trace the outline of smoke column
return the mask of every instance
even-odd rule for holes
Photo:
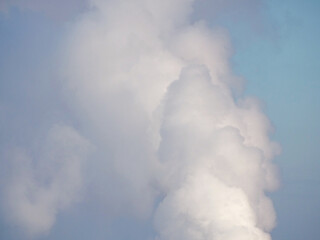
[[[61,48],[61,79],[59,83],[62,87],[64,100],[67,102],[75,123],[62,123],[58,122],[44,132],[44,141],[32,149],[41,152],[35,156],[27,151],[13,148],[5,156],[11,162],[3,189],[7,218],[34,237],[50,231],[55,222],[57,213],[80,201],[85,196],[104,210],[109,220],[121,215],[126,215],[152,222],[156,240],[271,240],[269,233],[275,225],[275,214],[271,200],[264,194],[277,188],[276,171],[271,159],[280,151],[278,145],[269,139],[270,123],[261,110],[257,100],[246,97],[234,97],[241,87],[241,82],[230,70],[229,61],[231,50],[227,35],[222,29],[210,30],[204,21],[191,22],[191,15],[194,1],[190,0],[91,0],[90,10],[79,16],[73,24],[68,26],[68,34]]]

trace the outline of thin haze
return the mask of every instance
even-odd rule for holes
[[[276,222],[276,216],[273,205],[266,192],[275,190],[278,184],[276,173],[272,160],[279,151],[279,146],[268,138],[272,127],[264,114],[257,99],[241,96],[242,80],[232,73],[229,62],[232,51],[226,30],[218,28],[211,30],[203,20],[192,20],[194,1],[190,0],[93,0],[88,3],[80,2],[77,9],[70,8],[74,1],[58,1],[52,5],[47,1],[26,1],[2,2],[4,12],[15,6],[23,11],[35,11],[58,20],[64,30],[53,59],[44,61],[44,70],[39,67],[36,76],[45,76],[45,80],[37,81],[32,75],[23,77],[30,79],[26,85],[17,87],[22,99],[10,96],[0,102],[0,110],[4,116],[1,121],[7,139],[1,139],[1,159],[3,166],[1,181],[1,203],[4,222],[18,229],[16,234],[35,239],[49,236],[59,221],[59,216],[79,206],[93,206],[101,212],[100,221],[104,223],[106,229],[122,227],[118,219],[132,219],[143,224],[145,230],[144,239],[165,240],[268,240]],[[212,5],[217,4],[217,14],[224,9],[221,1],[213,1]],[[232,9],[233,1],[228,1],[225,9]],[[63,13],[58,10],[58,6],[65,6]],[[113,239],[112,232],[103,238]]]

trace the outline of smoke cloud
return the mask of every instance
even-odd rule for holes
[[[69,25],[69,30],[60,49],[59,91],[74,121],[63,123],[63,119],[40,130],[44,140],[24,147],[12,145],[2,152],[8,171],[1,186],[6,217],[10,223],[17,225],[32,237],[48,233],[55,223],[58,212],[87,199],[104,211],[109,222],[119,216],[128,216],[144,221],[152,221],[154,240],[201,240],[205,239],[226,240],[264,240],[271,239],[269,234],[275,225],[276,217],[271,200],[265,195],[277,187],[276,169],[271,161],[279,151],[279,146],[268,138],[272,127],[256,99],[242,96],[239,92],[243,81],[232,74],[229,63],[232,50],[226,32],[221,29],[211,30],[204,21],[191,21],[194,0],[106,0],[91,0],[91,8]]]
[[[59,209],[63,209],[78,199],[82,186],[82,166],[91,147],[89,143],[78,134],[75,130],[70,127],[61,125],[55,125],[49,131],[43,144],[37,147],[36,157],[32,158],[25,149],[16,148],[11,150],[9,154],[10,162],[9,172],[10,176],[7,180],[4,192],[6,210],[10,220],[24,229],[29,236],[33,236],[39,233],[46,232],[51,228],[54,223],[56,213]]]

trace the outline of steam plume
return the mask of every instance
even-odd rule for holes
[[[13,165],[11,174],[5,188],[6,198],[5,204],[9,205],[8,219],[24,228],[34,236],[48,231],[54,223],[57,212],[64,209],[79,199],[79,192],[85,194],[85,186],[91,188],[90,193],[100,207],[107,210],[109,218],[125,214],[141,219],[153,221],[155,233],[154,240],[200,240],[204,239],[227,240],[263,240],[270,239],[269,233],[275,225],[275,215],[272,203],[264,192],[276,189],[277,181],[271,160],[278,151],[278,146],[269,139],[270,124],[256,100],[251,98],[234,98],[233,93],[241,84],[239,79],[231,74],[229,65],[230,49],[227,35],[221,30],[211,31],[203,21],[190,22],[193,0],[111,0],[107,1],[93,0],[91,4],[92,8],[74,23],[61,50],[61,85],[78,127],[55,125],[48,130],[48,142],[44,143],[43,152],[34,165],[24,153],[7,158],[21,160],[23,164]],[[37,218],[30,212],[37,212]]]

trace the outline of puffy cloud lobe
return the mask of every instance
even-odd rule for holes
[[[86,156],[92,147],[89,142],[79,135],[73,128],[63,125],[55,125],[49,130],[45,141],[41,147],[41,151],[37,157],[32,158],[26,149],[13,148],[9,156],[11,161],[9,170],[11,173],[4,190],[5,194],[4,202],[9,219],[19,226],[24,229],[27,234],[32,237],[41,233],[48,232],[55,222],[55,218],[57,213],[79,199],[83,184],[82,169]]]
[[[167,194],[156,213],[156,226],[159,232],[160,239],[271,239],[263,230],[271,230],[275,221],[275,217],[272,205],[269,199],[264,195],[263,190],[268,187],[268,176],[264,170],[264,162],[268,160],[264,157],[263,150],[245,143],[245,139],[240,133],[240,126],[228,124],[229,118],[234,118],[233,122],[237,122],[238,115],[236,110],[241,111],[232,100],[231,96],[221,91],[220,87],[212,84],[208,70],[203,66],[191,66],[183,69],[179,80],[175,82],[170,86],[164,105],[164,118],[161,130],[162,138],[159,151],[161,161],[165,167],[165,188]]]

